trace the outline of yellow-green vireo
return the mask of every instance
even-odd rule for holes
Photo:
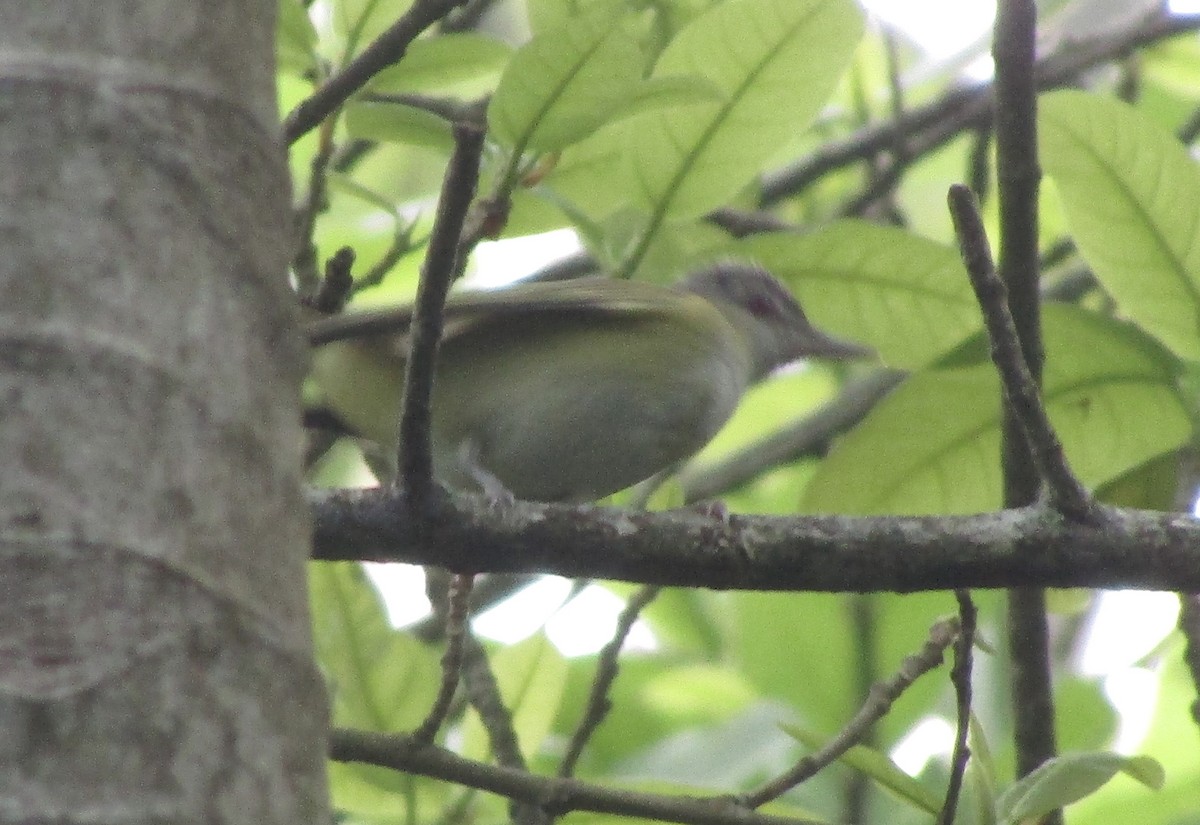
[[[699,271],[672,287],[598,277],[457,294],[448,300],[433,394],[432,436],[436,478],[452,487],[539,501],[580,502],[598,499],[648,478],[699,451],[732,414],[746,388],[778,367],[802,357],[847,358],[871,354],[867,348],[830,337],[812,326],[791,294],[762,268],[724,262]],[[331,411],[358,434],[387,447],[396,442],[410,307],[346,313],[316,321],[308,330],[315,349],[313,371]]]

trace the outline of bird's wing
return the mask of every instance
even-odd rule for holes
[[[639,282],[593,277],[553,283],[522,285],[486,292],[466,292],[453,295],[448,299],[443,315],[443,341],[466,334],[480,323],[493,323],[502,319],[537,315],[542,313],[617,316],[664,309],[679,301],[694,301],[696,297],[674,288]],[[406,305],[372,310],[347,312],[319,319],[307,325],[309,343],[316,346],[336,341],[387,335],[406,336],[411,325],[414,307]]]

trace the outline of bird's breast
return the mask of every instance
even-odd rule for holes
[[[443,353],[434,396],[435,443],[440,473],[452,483],[467,471],[460,465],[463,454],[476,455],[483,469],[519,498],[549,501],[582,501],[596,499],[636,483],[698,451],[730,417],[747,385],[750,371],[720,329],[662,328],[647,330],[644,324],[614,324],[581,335],[569,328],[532,330],[529,337],[515,336],[496,341],[489,347],[449,345]]]

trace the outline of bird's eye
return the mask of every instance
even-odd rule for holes
[[[775,317],[781,315],[778,302],[773,299],[773,296],[765,294],[755,294],[749,296],[745,305],[747,310],[753,315],[760,318]]]

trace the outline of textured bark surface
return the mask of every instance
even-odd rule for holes
[[[38,2],[6,2],[0,10],[0,506],[0,711],[5,721],[0,754],[0,819],[150,822],[306,822],[319,818],[326,800],[322,778],[325,702],[311,657],[305,596],[306,514],[299,483],[297,396],[304,355],[293,328],[287,284],[287,183],[275,122],[273,79],[274,2]]]

